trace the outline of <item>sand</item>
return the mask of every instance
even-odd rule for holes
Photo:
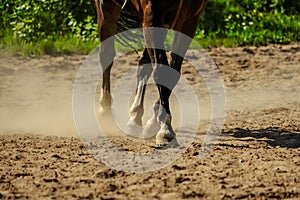
[[[262,47],[214,48],[206,50],[218,67],[226,92],[226,114],[224,127],[220,136],[208,155],[200,157],[199,155],[209,123],[211,105],[209,96],[204,82],[188,63],[183,64],[182,74],[196,90],[196,94],[199,98],[199,109],[202,116],[196,138],[178,159],[167,166],[155,171],[141,173],[116,170],[95,158],[88,150],[77,133],[72,112],[72,91],[75,78],[79,68],[86,57],[81,55],[55,56],[44,56],[37,58],[0,58],[0,199],[180,199],[300,199],[300,44],[293,45],[271,45]],[[158,151],[162,154],[167,151],[153,149],[154,141],[150,140],[146,142],[123,136],[110,136],[113,143],[127,151],[152,153]],[[118,60],[112,72],[112,80],[118,80],[125,71],[136,67],[138,55],[131,54]],[[174,124],[180,121],[180,111],[176,111],[176,98],[172,98]],[[146,105],[147,109],[152,103],[156,92],[154,86],[149,89]]]

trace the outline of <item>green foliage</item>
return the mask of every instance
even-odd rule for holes
[[[205,13],[202,17],[202,22],[199,27],[202,30],[204,30],[204,39],[211,38],[225,38],[237,40],[239,45],[265,45],[271,43],[288,43],[298,41],[300,40],[300,1],[280,0],[209,0]]]
[[[17,0],[13,1],[7,0],[2,0],[0,3],[0,50],[9,47],[12,52],[22,52],[21,55],[38,55],[46,53],[85,53],[93,47],[97,45],[98,39],[96,16],[93,0]],[[300,41],[300,1],[292,0],[209,0],[205,11],[195,37],[204,46],[217,46],[222,45],[226,46],[247,45],[265,45],[271,43],[280,43],[282,44]]]
[[[7,0],[3,0],[0,4],[0,13],[2,21],[0,21],[0,26],[5,30],[7,29],[12,30],[15,37],[21,38],[27,41],[31,41],[35,42],[41,39],[49,38],[50,39],[71,33],[85,40],[88,38],[92,40],[97,39],[97,29],[95,12],[92,1],[77,0],[73,1],[65,0],[17,0],[13,1]]]

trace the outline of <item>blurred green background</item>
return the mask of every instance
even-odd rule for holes
[[[97,30],[96,17],[96,13],[93,0],[17,0],[13,1],[7,0],[0,1],[0,48],[4,54],[31,56],[46,54],[87,53],[99,43]],[[300,41],[300,1],[292,0],[209,0],[205,12],[202,16],[195,38],[205,47],[223,46],[228,47],[234,46],[255,45],[266,45],[272,43],[283,44],[287,44]]]

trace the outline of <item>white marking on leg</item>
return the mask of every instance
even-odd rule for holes
[[[156,135],[160,129],[160,125],[158,120],[158,116],[160,108],[160,106],[159,104],[155,104],[153,107],[153,111],[150,114],[151,117],[150,118],[146,123],[146,124],[143,130],[143,138],[150,138]]]
[[[159,147],[163,147],[169,144],[176,136],[176,135],[172,127],[171,122],[171,118],[172,118],[170,114],[166,114],[164,118],[164,119],[161,120],[160,125],[160,130],[159,130],[157,135],[156,136],[156,146]],[[178,144],[176,143],[175,145],[177,146]]]
[[[130,134],[139,137],[137,136],[141,136],[142,132],[142,117],[144,112],[143,108],[143,104],[142,100],[143,96],[143,87],[144,87],[146,83],[147,77],[145,77],[145,78],[139,81],[135,97],[130,109],[130,118],[128,123],[127,124],[127,129]]]

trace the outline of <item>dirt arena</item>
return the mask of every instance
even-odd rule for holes
[[[133,173],[115,170],[94,158],[87,150],[81,141],[75,129],[72,112],[72,95],[73,83],[77,72],[85,57],[80,55],[60,56],[44,56],[37,58],[0,58],[0,199],[162,199],[300,199],[300,44],[292,45],[272,45],[261,47],[215,48],[206,50],[216,63],[225,86],[226,94],[226,114],[224,127],[222,133],[208,156],[198,157],[209,123],[210,110],[209,97],[201,78],[195,75],[193,69],[188,63],[184,63],[182,73],[192,86],[198,90],[200,113],[203,115],[196,138],[182,156],[173,163],[157,171],[141,173]],[[144,152],[165,151],[155,149],[147,144],[155,141],[142,142],[133,142],[131,138],[113,136],[111,141],[129,151]],[[125,71],[135,67],[138,58],[135,53],[117,60],[117,65],[121,65],[121,69],[113,69],[113,79],[119,79]],[[154,87],[149,89],[151,95]],[[174,116],[176,122],[176,110]]]

